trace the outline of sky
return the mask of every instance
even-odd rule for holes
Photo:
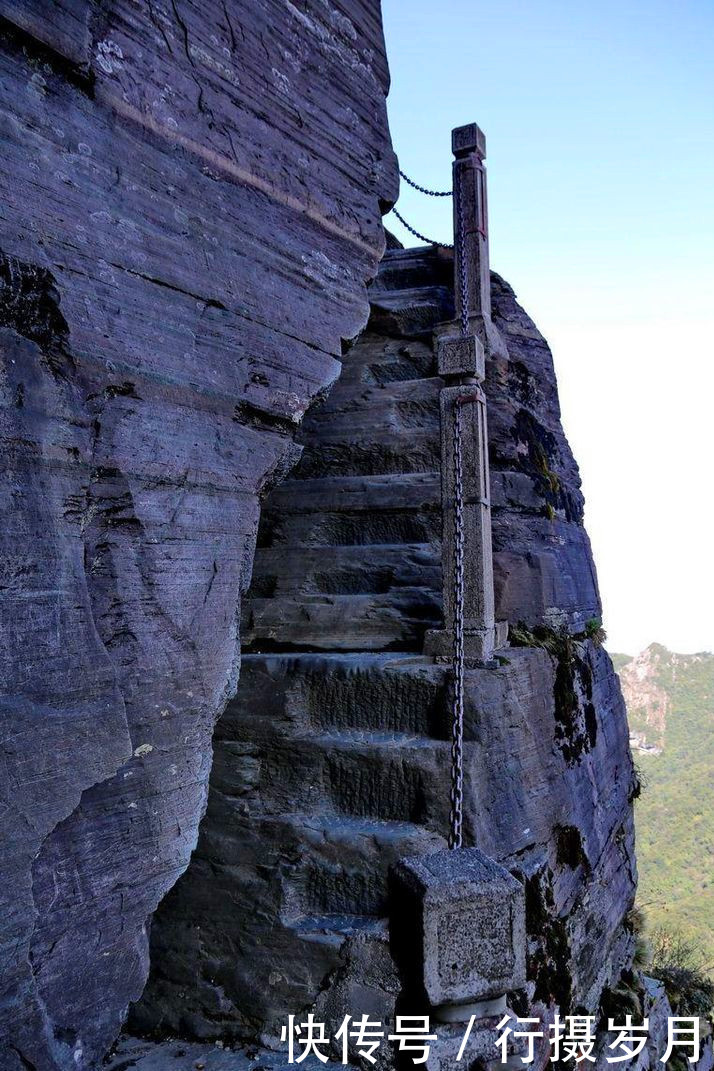
[[[491,265],[506,278],[553,348],[565,430],[579,463],[586,500],[586,520],[598,570],[609,650],[635,654],[654,641],[680,652],[714,650],[714,520],[712,466],[714,442],[714,0],[598,0],[439,0],[383,0],[383,14],[392,81],[388,104],[392,138],[403,169],[424,186],[450,188],[450,129],[475,120],[486,133]],[[425,198],[402,184],[398,209],[412,225],[433,239],[451,240],[450,200]],[[384,222],[407,245],[415,244],[392,214]]]

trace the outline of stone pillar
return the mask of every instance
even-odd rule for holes
[[[464,636],[482,635],[483,651],[474,652],[474,639],[465,642],[478,657],[488,657],[493,648],[495,621],[490,505],[490,497],[485,394],[476,382],[468,386],[445,387],[440,393],[442,469],[441,473],[443,518],[442,527],[444,581],[443,586],[444,617],[447,631],[452,632],[455,615],[453,574],[455,566],[455,479],[454,428],[456,405],[460,407],[463,483],[464,563]]]
[[[484,135],[475,123],[452,131],[454,198],[454,277],[457,320],[441,327],[436,338],[438,371],[446,383],[440,395],[441,421],[441,456],[442,546],[444,629],[427,632],[424,652],[444,661],[452,656],[455,618],[454,588],[455,574],[455,449],[454,445],[456,406],[460,406],[463,480],[464,526],[464,649],[467,660],[487,660],[506,641],[507,629],[495,623],[486,404],[481,384],[485,377],[485,354],[502,353],[504,346],[490,316],[490,276],[488,247]]]
[[[494,353],[505,354],[504,344],[491,319],[491,300],[486,171],[484,164],[486,153],[486,137],[475,123],[452,130],[453,172],[455,310],[457,322],[462,320],[465,296],[469,330],[475,333],[488,355]],[[462,275],[462,258],[466,269]]]
[[[455,242],[455,280],[460,279],[462,255],[466,263],[467,312],[470,319],[482,320],[486,316],[490,319],[490,288],[486,186],[484,161],[486,154],[485,135],[475,123],[452,130],[453,180],[454,234],[457,238]],[[461,287],[456,288],[456,315],[460,319],[463,305]],[[459,234],[463,234],[463,245],[458,240]]]

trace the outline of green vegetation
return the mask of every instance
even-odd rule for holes
[[[572,764],[578,761],[583,752],[591,750],[595,745],[597,738],[597,718],[593,701],[593,685],[592,668],[587,645],[600,646],[605,636],[599,619],[590,619],[582,631],[570,634],[565,626],[558,629],[542,624],[530,628],[521,621],[509,627],[509,642],[516,647],[534,647],[544,649],[555,661],[553,692],[556,721],[556,741],[567,763]]]
[[[693,943],[659,929],[653,936],[652,957],[649,974],[663,982],[675,1015],[694,1016],[710,1016],[714,1007],[714,982],[707,974],[701,953]]]
[[[564,628],[557,629],[544,625],[538,625],[530,628],[521,621],[509,627],[509,642],[514,646],[541,647],[556,657],[573,658],[574,644],[589,639],[597,645],[602,644],[607,637],[600,618],[592,618],[587,621],[583,631],[571,634]],[[611,656],[614,663],[616,658],[624,658],[625,662],[630,661],[629,656]]]
[[[655,934],[654,972],[675,992],[678,986],[690,996],[679,1000],[688,1006],[702,1001],[711,1007],[713,992],[698,985],[706,972],[714,978],[714,654],[675,655],[658,645],[650,647],[650,679],[667,693],[669,701],[661,755],[636,753],[643,789],[635,810],[640,881],[638,899]],[[647,733],[648,729],[641,709],[630,712],[631,729]],[[632,659],[624,655],[613,655],[614,664],[619,671]]]

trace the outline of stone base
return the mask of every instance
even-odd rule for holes
[[[432,1024],[432,1030],[437,1036],[436,1040],[431,1042],[429,1056],[424,1066],[429,1071],[466,1071],[475,1065],[490,1071],[501,1071],[505,1068],[521,1068],[525,1066],[521,1057],[526,1053],[524,1041],[510,1035],[505,1064],[501,1062],[501,1049],[497,1042],[503,1032],[496,1029],[503,1016],[499,1015],[478,1020],[474,1023],[461,1060],[457,1060],[468,1023],[450,1024]],[[505,1013],[516,1019],[509,1008]]]
[[[469,1021],[472,1015],[479,1019],[501,1017],[507,1010],[506,994],[497,997],[469,1003],[451,1004],[443,1004],[432,1008],[432,1016],[437,1023],[464,1023]]]
[[[401,959],[402,975],[413,971],[421,980],[426,997],[442,1020],[447,1006],[452,1020],[454,1012],[469,1019],[464,1004],[490,1001],[510,991],[521,989],[526,983],[525,891],[523,885],[504,868],[475,847],[402,859],[394,868],[392,902],[399,907],[393,914],[390,930],[397,959]]]
[[[464,654],[466,662],[481,663],[489,661],[493,656],[494,651],[506,646],[508,639],[508,622],[497,622],[493,629],[464,632]],[[432,657],[439,663],[450,662],[453,656],[454,630],[427,630],[424,640],[424,654]]]

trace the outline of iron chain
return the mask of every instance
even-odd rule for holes
[[[464,509],[462,435],[462,399],[456,398],[454,405],[454,623],[452,669],[452,726],[450,815],[448,845],[451,850],[462,848],[463,798],[463,744],[464,698]],[[468,278],[467,274],[464,206],[460,183],[457,187],[457,230],[455,241],[458,263],[461,334],[466,337],[469,333]],[[425,243],[450,248],[455,246],[433,241],[409,225],[395,207],[394,215],[410,233]],[[413,188],[426,195],[442,197],[451,195],[451,191],[433,191],[419,185],[400,170],[400,176]]]
[[[434,240],[427,237],[412,227],[404,218],[394,206],[392,211],[396,217],[409,232],[417,238],[429,245],[440,246],[443,248],[454,248],[451,244]]]
[[[451,850],[462,847],[463,795],[463,736],[464,702],[464,502],[462,440],[462,406],[464,399],[457,397],[454,402],[454,597],[454,623],[452,673],[452,690],[451,805],[448,843]],[[460,319],[462,336],[469,334],[469,303],[466,246],[466,224],[461,183],[457,183],[456,213],[456,253],[458,264],[458,282],[460,294]]]
[[[403,171],[399,168],[399,174],[411,187],[424,194],[434,197],[445,197],[452,196],[452,190],[442,191],[435,191],[422,186],[418,184],[413,180]]]
[[[448,842],[450,850],[462,847],[463,781],[463,726],[464,704],[464,520],[463,467],[461,433],[462,407],[460,399],[456,399],[454,405],[454,535],[455,539],[454,572],[454,594],[455,602],[452,673],[453,701],[452,722],[451,777],[451,804],[449,837]]]
[[[393,208],[394,215],[411,234],[427,244],[435,246],[440,246],[444,248],[453,248],[452,244],[436,241],[429,238],[411,226],[398,211],[396,208]],[[445,197],[452,196],[452,191],[437,191],[429,189],[417,183],[412,179],[403,171],[399,169],[400,176],[413,188],[426,195],[434,197]]]

